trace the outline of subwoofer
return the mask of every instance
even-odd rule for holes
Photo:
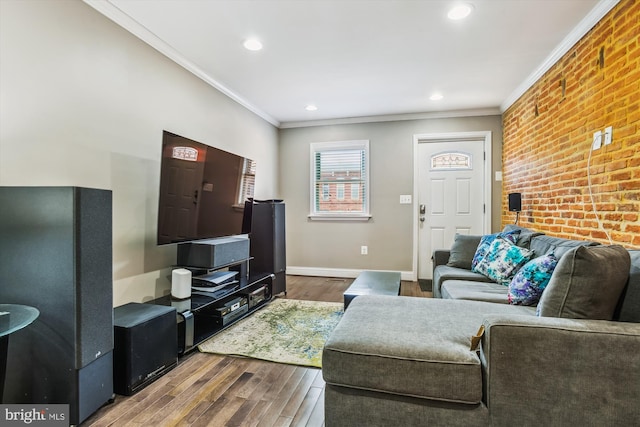
[[[73,187],[0,187],[0,284],[0,301],[36,307],[40,312],[39,318],[30,326],[12,335],[8,346],[7,371],[3,403],[70,404],[70,424],[79,424],[113,396],[113,310],[112,249],[112,191]]]
[[[149,304],[135,303],[128,303],[114,309],[114,389],[116,393],[123,395],[132,395],[148,385],[176,366],[178,357],[176,308],[172,307]]]

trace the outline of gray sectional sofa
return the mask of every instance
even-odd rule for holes
[[[516,245],[526,247],[538,256],[552,252],[558,257],[558,263],[537,307],[508,304],[507,288],[465,268],[471,254],[466,245],[454,245],[455,252],[437,251],[434,255],[434,298],[365,295],[355,298],[324,347],[323,374],[325,381],[325,422],[327,426],[539,426],[619,426],[640,425],[640,252],[586,242],[555,238],[520,228]],[[474,335],[480,344],[472,349]]]

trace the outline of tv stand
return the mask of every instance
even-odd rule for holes
[[[214,292],[198,291],[192,291],[191,298],[183,300],[177,300],[168,295],[149,301],[148,303],[175,307],[177,312],[178,332],[178,351],[181,355],[189,352],[195,348],[201,343],[262,307],[271,300],[273,274],[258,274],[250,275],[248,267],[250,257],[211,269],[205,269],[198,267],[180,266],[192,271],[193,276],[204,274],[225,268],[231,270],[238,271],[238,281]]]

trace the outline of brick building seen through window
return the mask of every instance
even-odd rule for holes
[[[330,172],[326,172],[321,175],[321,179],[318,184],[322,190],[318,192],[321,196],[318,201],[317,205],[319,211],[362,212],[363,198],[362,200],[363,186],[360,170],[347,170]]]
[[[369,217],[368,195],[368,141],[342,141],[329,143],[311,143],[312,159],[312,215],[339,215],[365,217]]]

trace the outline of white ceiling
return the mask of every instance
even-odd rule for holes
[[[400,115],[455,115],[502,111],[616,4],[618,0],[467,0],[475,9],[465,21],[452,21],[445,17],[454,0],[84,0],[90,5],[223,92],[275,125],[286,127],[313,121],[381,116],[388,119]],[[258,37],[265,47],[259,52],[246,51],[241,44],[249,37]],[[440,92],[444,97],[440,102],[428,99],[433,92]],[[317,104],[318,111],[308,112],[304,107],[308,104]]]

